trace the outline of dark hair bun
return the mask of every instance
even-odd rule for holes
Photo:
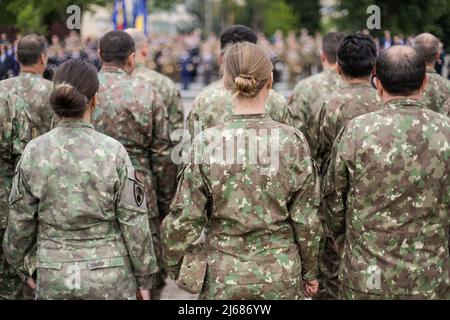
[[[50,102],[53,109],[56,114],[61,117],[78,117],[82,116],[86,109],[88,104],[88,98],[79,92],[76,88],[69,84],[66,83],[56,84],[50,98]]]

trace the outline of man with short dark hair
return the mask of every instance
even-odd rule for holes
[[[146,190],[148,203],[150,224],[155,245],[159,247],[159,219],[169,214],[169,206],[175,191],[176,183],[177,168],[171,160],[172,143],[170,137],[170,125],[167,115],[167,110],[161,98],[153,88],[140,79],[130,78],[135,69],[135,45],[133,39],[124,31],[113,31],[108,33],[100,40],[99,53],[103,66],[99,74],[100,86],[97,103],[98,107],[94,113],[92,121],[97,130],[118,140],[125,146],[136,169],[137,177],[129,177],[144,185]]]
[[[415,38],[413,44],[417,51],[424,59],[427,65],[427,73],[429,77],[429,83],[424,95],[427,107],[431,110],[441,113],[444,112],[442,108],[445,101],[450,98],[450,81],[437,73],[435,69],[436,63],[440,57],[441,47],[439,40],[433,35],[429,33],[422,33]]]
[[[141,31],[137,29],[128,29],[124,30],[133,38],[136,46],[136,68],[132,75],[132,76],[148,83],[159,93],[168,111],[168,115],[172,130],[182,129],[184,125],[183,107],[180,93],[175,83],[169,78],[151,69],[147,68],[145,64],[150,53],[149,48],[148,40],[145,34]]]
[[[193,137],[201,131],[219,124],[223,122],[229,116],[233,114],[232,96],[230,92],[226,90],[222,78],[206,87],[196,98],[193,104],[193,108],[188,117],[187,124],[189,132]],[[245,26],[239,25],[235,25],[225,30],[220,37],[221,47],[221,52],[218,60],[221,61],[224,50],[228,45],[241,42],[247,42],[256,43],[258,38],[255,32],[251,29]],[[268,99],[266,105],[266,113],[274,120],[280,122],[284,121],[287,111],[286,104],[286,99],[280,94],[274,90],[270,90]],[[196,123],[199,124],[198,131],[195,125]]]
[[[20,66],[21,72],[18,77],[7,79],[0,82],[0,87],[15,95],[19,96],[29,107],[29,111],[33,128],[33,139],[49,131],[54,113],[50,105],[49,98],[53,88],[53,83],[43,78],[43,74],[46,68],[48,59],[47,54],[47,43],[45,38],[32,34],[24,37],[18,42],[17,51],[17,56]]]
[[[319,130],[319,138],[315,156],[320,166],[321,177],[325,175],[328,165],[328,160],[335,139],[342,127],[350,120],[360,115],[382,109],[382,103],[375,90],[371,85],[371,78],[377,58],[377,51],[376,44],[370,36],[357,34],[345,37],[341,42],[337,52],[337,69],[342,78],[344,85],[327,99],[323,104],[318,114]],[[337,299],[339,283],[337,275],[340,260],[336,249],[339,243],[332,240],[330,231],[324,228],[325,232],[322,247],[320,269],[321,275],[320,279],[325,292],[325,298]],[[325,225],[324,204],[323,202],[319,214]]]
[[[288,105],[289,116],[287,120],[290,125],[300,130],[304,133],[313,152],[316,150],[318,138],[318,125],[317,116],[324,100],[327,100],[330,94],[342,86],[342,82],[340,77],[337,72],[337,50],[341,41],[344,37],[344,34],[337,32],[331,32],[324,36],[322,43],[321,63],[324,71],[316,75],[312,76],[300,81],[295,87]]]
[[[384,52],[378,60],[376,67],[376,87],[385,105],[384,109],[352,119],[340,133],[333,148],[330,166],[325,181],[325,198],[327,206],[327,225],[334,239],[345,238],[339,250],[342,258],[339,274],[341,283],[340,298],[347,299],[450,299],[448,240],[449,236],[450,190],[450,119],[426,108],[422,100],[422,95],[427,85],[426,67],[423,58],[412,47],[396,46]]]

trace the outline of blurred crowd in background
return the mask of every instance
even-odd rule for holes
[[[181,84],[182,90],[188,90],[193,82],[207,85],[217,79],[220,73],[218,60],[220,45],[217,35],[211,34],[203,38],[200,30],[196,30],[191,33],[181,35],[149,34],[150,54],[147,62],[147,66],[169,77],[176,82]],[[321,34],[311,35],[307,29],[302,29],[299,34],[293,31],[286,34],[280,31],[269,37],[261,33],[259,35],[259,43],[268,50],[274,62],[275,68],[275,82],[281,82],[286,83],[288,89],[292,89],[299,80],[321,71],[320,55],[322,39]],[[100,63],[97,53],[97,39],[86,38],[82,40],[77,32],[73,31],[64,40],[55,35],[48,39],[49,43],[48,57],[49,61],[45,77],[50,80],[55,69],[65,61],[72,58],[87,60],[100,69]],[[8,40],[7,34],[1,34],[0,39],[0,80],[19,75],[19,66],[15,57],[15,48],[20,35],[14,41]],[[393,35],[388,31],[384,31],[384,37],[375,39],[379,50],[384,50],[394,45],[401,44],[411,44],[413,36]],[[444,72],[444,64],[446,53],[442,50],[441,59],[436,67],[439,74],[446,75],[450,72]],[[363,33],[369,33],[365,29]]]

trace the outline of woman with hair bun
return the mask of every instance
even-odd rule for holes
[[[59,67],[54,78],[54,88],[50,100],[52,107],[61,120],[57,127],[48,133],[30,142],[25,149],[16,170],[10,197],[11,209],[3,246],[6,258],[23,280],[36,289],[37,299],[149,299],[152,276],[157,270],[149,224],[143,185],[137,178],[125,148],[117,141],[96,131],[90,123],[90,117],[96,105],[96,96],[99,86],[96,69],[87,63],[72,59]],[[27,274],[24,265],[24,257],[37,241],[37,282]]]
[[[259,45],[248,43],[239,43],[228,47],[224,56],[223,70],[225,87],[233,93],[234,115],[223,124],[208,129],[194,139],[192,160],[184,168],[171,209],[162,226],[162,239],[164,244],[169,275],[180,283],[189,278],[189,271],[195,265],[184,267],[185,257],[197,252],[191,247],[199,242],[202,230],[206,230],[205,249],[207,267],[200,299],[296,299],[313,296],[317,291],[318,256],[321,227],[317,213],[320,197],[316,167],[311,157],[308,145],[303,135],[295,129],[272,120],[264,113],[266,101],[273,82],[272,63],[266,51]]]

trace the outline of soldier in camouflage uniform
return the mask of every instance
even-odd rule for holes
[[[298,299],[302,297],[302,279],[305,283],[305,295],[312,296],[317,290],[317,259],[321,230],[320,222],[317,215],[319,188],[317,173],[304,136],[293,128],[274,121],[264,114],[265,104],[272,82],[271,77],[272,65],[268,56],[262,47],[249,43],[241,43],[230,46],[224,56],[225,85],[236,95],[234,114],[225,122],[207,130],[195,138],[193,150],[202,150],[199,154],[194,153],[192,161],[184,168],[170,214],[163,222],[162,233],[168,268],[172,277],[176,280],[182,259],[193,243],[201,236],[203,228],[206,227],[207,273],[200,299]],[[269,162],[251,161],[252,143],[262,143],[271,141],[270,151],[276,158]],[[208,148],[215,148],[218,141],[234,144],[231,150],[235,157],[230,161],[219,160]],[[248,139],[247,143],[239,144],[252,132],[256,135]],[[223,155],[227,150],[219,149],[219,154]],[[237,159],[242,156],[242,162]]]
[[[149,224],[143,184],[139,179],[124,147],[117,141],[95,131],[89,120],[96,103],[96,95],[99,85],[95,68],[84,62],[73,60],[61,66],[55,76],[55,89],[51,96],[51,103],[56,113],[62,120],[54,130],[30,142],[25,149],[16,170],[10,198],[11,209],[3,246],[6,258],[23,280],[30,276],[24,266],[24,257],[37,240],[37,299],[136,299],[136,292],[143,298],[148,299],[152,281],[152,274],[157,270]]]
[[[360,115],[382,109],[382,102],[377,93],[370,83],[377,56],[377,50],[376,45],[370,36],[360,35],[351,35],[343,39],[338,50],[338,68],[345,84],[335,93],[329,96],[328,100],[323,105],[319,113],[319,140],[316,154],[317,160],[320,164],[320,171],[322,176],[327,172],[328,160],[335,139],[342,127],[350,120]],[[339,286],[338,279],[339,256],[336,248],[340,245],[332,240],[330,232],[325,227],[325,237],[321,245],[322,252],[320,257],[321,285],[323,285],[323,298],[337,299]],[[322,223],[325,223],[324,211],[322,206],[320,213]]]
[[[450,115],[450,97],[444,104],[442,110],[443,108],[443,114],[447,116],[448,118]]]
[[[158,93],[161,97],[168,111],[168,115],[172,130],[183,129],[184,125],[183,107],[181,99],[181,95],[175,83],[169,78],[157,72],[146,67],[145,63],[147,58],[150,54],[147,39],[143,32],[136,29],[127,29],[126,31],[133,39],[135,43],[137,51],[136,54],[136,68],[132,75],[133,77],[138,78],[150,84]]]
[[[189,132],[192,138],[203,130],[225,122],[223,121],[233,114],[232,95],[225,88],[223,80],[218,80],[205,88],[194,101],[193,108],[188,117],[187,124]],[[229,28],[221,35],[221,49],[223,50],[230,44],[241,42],[246,42],[257,43],[257,36],[255,32],[244,26],[237,25]],[[271,89],[266,105],[266,112],[273,120],[281,122],[286,118],[287,109],[286,106],[286,99],[280,94]],[[197,122],[202,126],[197,129],[195,125]]]
[[[293,94],[290,99],[288,106],[288,124],[302,131],[307,139],[310,146],[311,150],[315,151],[317,146],[318,134],[318,123],[315,121],[322,105],[322,100],[327,98],[335,91],[342,86],[342,81],[337,71],[337,63],[336,59],[338,46],[344,35],[341,33],[333,32],[328,34],[323,38],[321,60],[324,71],[316,75],[307,78],[299,82],[294,89]]]
[[[100,56],[103,63],[103,67],[99,74],[100,86],[98,97],[98,107],[93,115],[93,123],[97,130],[115,138],[123,144],[129,153],[131,160],[143,182],[147,193],[147,199],[153,237],[155,241],[155,248],[160,266],[163,264],[161,248],[159,241],[159,230],[160,220],[168,214],[170,205],[176,188],[177,167],[171,160],[172,143],[170,137],[170,125],[167,115],[167,111],[160,97],[154,89],[144,81],[128,76],[134,72],[134,57],[135,47],[133,39],[124,31],[107,33],[100,41]],[[158,275],[154,280],[161,283],[162,279]]]
[[[0,243],[2,243],[7,223],[9,208],[8,200],[11,188],[15,165],[21,155],[26,143],[30,141],[32,128],[29,115],[26,104],[19,98],[0,88],[0,187]],[[5,299],[18,299],[22,297],[22,292],[26,287],[14,271],[8,264],[3,254],[3,250],[0,247],[0,300]]]
[[[49,81],[43,78],[43,74],[46,68],[48,59],[47,54],[47,42],[44,38],[34,35],[29,35],[22,38],[18,43],[17,52],[17,56],[21,69],[21,74],[17,77],[8,79],[0,82],[1,88],[18,96],[28,104],[33,126],[33,138],[43,134],[50,130],[52,119],[54,114],[49,102],[49,97],[53,88],[53,84]]]
[[[327,208],[327,222],[334,237],[344,237],[345,241],[340,250],[343,260],[338,274],[342,284],[340,297],[346,299],[450,299],[448,240],[449,236],[450,188],[450,120],[446,117],[428,109],[420,100],[426,84],[426,68],[423,60],[412,47],[398,46],[385,51],[379,59],[377,65],[377,85],[379,93],[385,103],[385,109],[352,119],[341,132],[334,147],[330,169],[327,175],[325,193]]]
[[[419,53],[424,58],[427,65],[428,82],[428,86],[424,94],[425,103],[429,109],[440,113],[444,113],[443,106],[444,102],[448,99],[450,99],[450,81],[437,73],[435,69],[436,62],[440,57],[440,41],[433,35],[428,33],[424,33],[417,36],[414,40],[413,45]]]

